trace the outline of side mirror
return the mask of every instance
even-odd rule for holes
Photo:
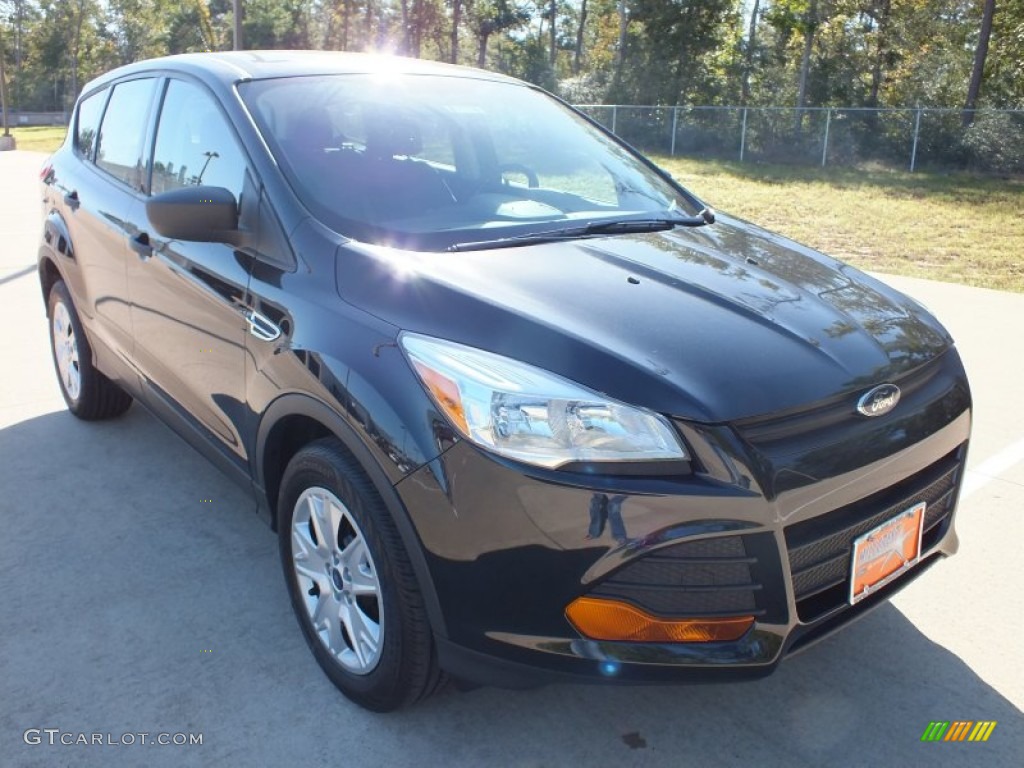
[[[238,205],[233,193],[224,187],[202,186],[187,186],[151,197],[146,203],[147,215],[157,233],[168,239],[239,244],[242,234],[238,229]]]

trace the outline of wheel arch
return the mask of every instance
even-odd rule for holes
[[[47,216],[44,222],[43,233],[43,243],[39,249],[38,260],[38,270],[41,290],[44,303],[48,300],[50,291],[56,281],[65,279],[58,265],[58,256],[63,256],[69,259],[74,259],[74,250],[67,225],[62,216],[57,211],[53,210]]]
[[[396,525],[417,577],[432,628],[435,634],[446,637],[447,633],[440,604],[418,534],[397,492],[353,427],[330,406],[308,395],[293,393],[282,395],[271,403],[260,418],[253,455],[256,485],[261,505],[265,503],[271,527],[277,530],[277,505],[281,479],[288,461],[303,446],[319,438],[334,436],[364,471],[383,501]]]
[[[54,284],[64,279],[49,248],[41,248],[38,265],[38,273],[42,295],[44,303],[48,301],[50,292]]]

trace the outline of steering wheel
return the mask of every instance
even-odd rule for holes
[[[535,188],[539,187],[539,179],[535,171],[522,163],[512,163],[506,163],[499,165],[499,170],[503,178],[505,173],[519,173],[526,177],[529,188]]]

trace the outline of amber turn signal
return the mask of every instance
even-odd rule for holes
[[[594,640],[667,643],[732,641],[741,637],[754,623],[754,616],[690,619],[664,619],[653,616],[629,604],[614,600],[580,597],[572,602],[566,609],[566,615],[571,624],[583,635]]]
[[[464,434],[470,434],[458,386],[456,382],[422,363],[414,360],[414,365],[436,402],[445,413]]]

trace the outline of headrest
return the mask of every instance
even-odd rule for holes
[[[369,156],[376,159],[389,159],[395,156],[406,156],[418,154],[422,149],[422,139],[418,125],[406,116],[390,115],[379,112],[371,117],[367,114],[366,125],[366,151]]]
[[[292,116],[289,122],[288,139],[289,145],[304,146],[316,151],[321,151],[327,147],[333,146],[335,142],[335,134],[332,120],[328,112],[320,107],[312,107]]]

